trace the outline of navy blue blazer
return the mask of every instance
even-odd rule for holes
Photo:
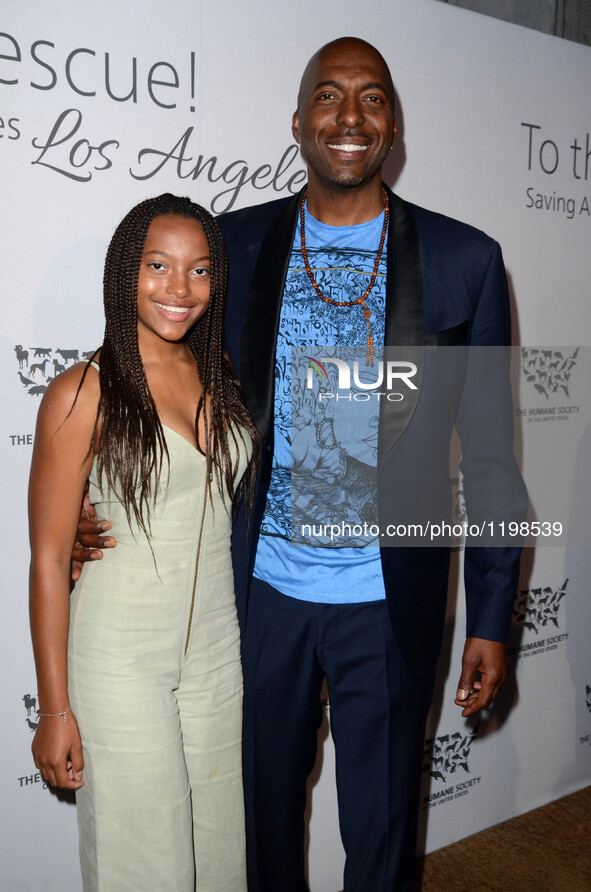
[[[467,503],[486,504],[486,493],[502,493],[485,520],[522,518],[528,501],[512,452],[512,421],[507,367],[493,373],[478,353],[472,359],[468,347],[510,344],[510,317],[506,276],[499,245],[479,230],[405,202],[388,190],[390,205],[387,259],[385,346],[409,348],[402,355],[417,362],[417,387],[402,404],[381,400],[378,445],[378,506],[381,530],[404,511],[417,519],[450,517],[449,442],[454,424],[462,441],[464,485]],[[226,312],[226,347],[243,386],[246,402],[261,436],[261,458],[249,539],[243,511],[236,518],[232,545],[238,613],[242,628],[246,625],[248,590],[270,476],[273,451],[273,415],[275,349],[282,296],[297,219],[300,195],[224,214],[218,219],[227,247],[230,271]],[[386,593],[395,637],[409,671],[418,676],[429,670],[439,654],[444,623],[450,556],[450,547],[399,547],[380,548]],[[467,547],[464,572],[467,604],[467,635],[498,641],[506,640],[518,578],[520,548],[513,547]],[[466,345],[466,351],[440,351],[437,347]]]

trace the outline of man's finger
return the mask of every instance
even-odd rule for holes
[[[82,534],[87,535],[85,534],[99,536],[111,529],[111,523],[106,520],[100,520],[89,518],[84,518],[80,517],[77,531],[78,535]]]
[[[462,670],[456,694],[456,699],[462,701],[467,700],[472,691],[477,685],[480,686],[479,682],[475,682],[475,676],[478,666],[478,661],[467,660],[465,656],[462,662]]]
[[[77,539],[73,547],[73,557],[77,560],[88,560],[88,553],[93,550],[97,551],[106,548],[112,548],[116,546],[116,540],[112,537],[104,537],[96,535],[85,534],[79,539]]]
[[[73,582],[78,581],[81,575],[82,569],[84,565],[87,561],[92,561],[101,560],[103,556],[102,550],[91,549],[87,549],[80,545],[80,543],[76,543],[73,549],[73,554],[71,574],[71,578]]]
[[[503,682],[503,678],[499,676],[492,677],[488,675],[482,677],[481,702],[481,708],[485,708],[490,706],[496,698]]]
[[[483,708],[484,704],[480,701],[478,693],[473,693],[467,701],[460,702],[456,700],[456,705],[464,706],[461,713],[462,717],[467,717],[473,715]]]
[[[101,549],[91,548],[87,548],[78,543],[76,543],[73,548],[72,555],[72,559],[77,563],[81,564],[88,561],[102,559],[103,554]]]

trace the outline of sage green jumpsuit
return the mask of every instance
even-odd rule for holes
[[[230,550],[231,508],[212,482],[212,505],[205,493],[205,458],[185,439],[170,428],[164,429],[171,461],[164,461],[155,510],[151,514],[151,539],[129,525],[123,507],[112,492],[102,492],[93,469],[90,496],[99,516],[110,519],[117,547],[105,550],[102,561],[87,563],[72,596],[69,644],[69,686],[72,709],[80,728],[84,754],[83,787],[76,793],[84,892],[240,892],[246,889],[243,794],[241,760],[242,688],[239,641]],[[247,461],[247,450],[237,434],[240,463],[239,480]]]

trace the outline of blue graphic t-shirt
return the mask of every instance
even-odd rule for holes
[[[302,600],[331,603],[366,602],[385,598],[378,540],[356,534],[359,523],[377,524],[377,444],[379,403],[376,399],[351,403],[349,412],[326,395],[337,377],[337,363],[319,363],[324,377],[319,372],[313,357],[354,357],[359,361],[354,378],[362,387],[365,374],[375,379],[375,369],[365,370],[368,328],[361,305],[340,307],[322,301],[309,280],[302,257],[300,225],[298,221],[284,290],[277,343],[275,378],[275,436],[272,474],[253,573],[283,593]],[[323,293],[332,300],[350,302],[366,291],[374,268],[384,216],[356,226],[333,227],[315,220],[305,209],[307,255],[315,280]],[[367,300],[377,361],[384,341],[386,254],[385,244],[376,280]],[[318,525],[345,524],[344,535],[318,536]],[[306,521],[306,534],[302,535],[302,519]]]

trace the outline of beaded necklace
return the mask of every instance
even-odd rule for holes
[[[382,186],[382,193],[384,197],[384,220],[373,270],[369,284],[363,295],[350,301],[337,301],[325,295],[316,282],[310,266],[306,249],[305,226],[305,202],[307,194],[307,187],[303,192],[300,204],[301,251],[308,277],[318,297],[325,302],[335,306],[348,307],[359,305],[363,307],[363,315],[367,325],[367,353],[366,366],[374,366],[374,348],[371,318],[372,313],[366,302],[374,286],[377,276],[388,226],[389,214],[389,202],[386,190]]]

